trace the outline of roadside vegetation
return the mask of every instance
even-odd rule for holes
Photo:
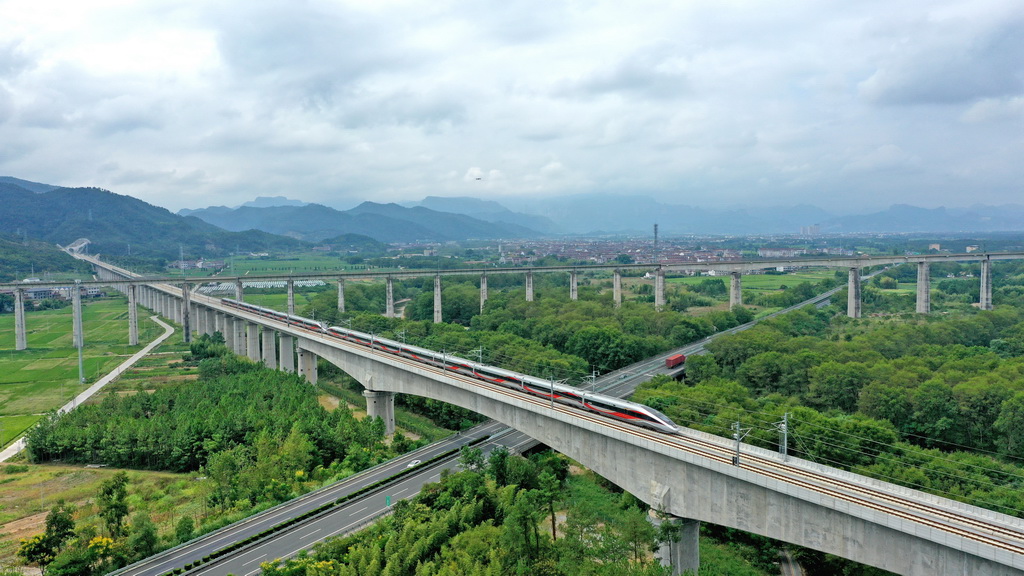
[[[417,497],[396,503],[393,512],[368,529],[351,536],[327,541],[294,560],[264,563],[261,567],[264,576],[309,576],[317,574],[373,576],[395,574],[415,574],[419,576],[532,575],[545,576],[659,576],[669,573],[652,554],[671,533],[654,527],[647,518],[648,511],[642,503],[593,473],[574,466],[569,459],[546,452],[526,458],[497,449],[486,459],[476,449],[465,449],[460,460],[463,471],[444,475],[439,483],[426,485]],[[706,560],[700,574],[765,575],[773,572],[751,567],[750,558],[707,540],[700,549]]]

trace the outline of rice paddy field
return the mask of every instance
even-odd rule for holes
[[[72,308],[36,311],[26,310],[28,350],[15,351],[14,314],[0,315],[0,446],[5,445],[18,436],[46,412],[62,405],[162,333],[163,329],[149,319],[149,311],[139,308],[139,337],[141,346],[128,346],[128,319],[127,300],[122,297],[83,300],[83,325],[84,329],[83,370],[86,381],[84,385],[79,382],[77,351],[72,344]]]

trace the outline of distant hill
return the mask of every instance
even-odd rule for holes
[[[511,199],[502,200],[513,210],[543,216],[551,220],[562,233],[587,234],[599,231],[609,234],[653,234],[653,224],[659,224],[659,233],[669,235],[700,234],[789,233],[798,233],[801,227],[820,223],[833,216],[819,208],[811,206],[760,208],[711,209],[694,206],[667,204],[646,196],[603,194],[582,194],[562,197]]]
[[[487,239],[532,237],[540,234],[536,231],[512,224],[486,222],[469,216],[441,212],[421,207],[408,208],[395,204],[364,203],[350,210],[340,211],[318,204],[261,208],[241,207],[233,210],[220,207],[178,212],[188,214],[228,230],[256,229],[309,241],[318,242],[344,234],[359,234],[384,242],[451,241],[479,238]]]
[[[35,193],[45,193],[60,187],[57,186],[38,183],[19,179],[7,176],[0,176],[0,184],[11,184],[17,186]]]
[[[306,243],[254,230],[238,233],[226,231],[196,218],[180,216],[132,197],[117,194],[97,188],[55,188],[44,193],[35,193],[17,185],[0,182],[0,230],[16,231],[29,239],[66,245],[83,236],[92,240],[88,251],[114,257],[132,257],[136,259],[177,259],[181,249],[187,258],[213,258],[226,256],[237,248],[243,251],[260,251],[301,248]]]
[[[357,252],[361,254],[383,254],[388,251],[389,245],[364,235],[356,234],[344,234],[335,237],[322,240],[319,244],[330,246],[333,250],[341,252]]]
[[[988,232],[1024,230],[1024,206],[1016,205],[991,206],[975,205],[969,208],[958,208],[950,209],[943,207],[928,209],[905,205],[893,205],[884,211],[862,215],[837,217],[822,222],[821,232],[828,233],[891,232]]]
[[[253,200],[244,203],[240,207],[251,207],[260,208],[282,206],[303,206],[308,203],[302,201],[289,199],[283,196],[278,196],[270,197],[260,196]]]
[[[649,197],[607,194],[585,194],[550,198],[509,199],[503,200],[512,210],[549,217],[561,232],[573,234],[592,234],[599,231],[610,234],[652,234],[653,223],[658,223],[660,234],[798,234],[802,227],[818,225],[821,233],[991,232],[1024,230],[1024,206],[1016,205],[993,206],[975,205],[968,208],[944,208],[928,209],[905,205],[895,205],[883,211],[861,215],[838,216],[814,206],[764,207],[717,209],[663,203]]]
[[[79,270],[86,274],[90,268],[82,262],[70,256],[53,243],[34,240],[26,240],[22,237],[0,235],[0,282],[9,282],[18,281],[31,277],[44,277],[47,272],[66,272],[74,270]]]
[[[430,196],[417,203],[413,203],[412,206],[419,206],[440,212],[466,215],[486,222],[510,224],[523,227],[543,233],[557,233],[559,228],[552,220],[544,216],[514,212],[497,202],[467,197],[440,197]]]

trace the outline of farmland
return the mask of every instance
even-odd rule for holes
[[[72,307],[38,311],[28,311],[26,315],[28,350],[14,351],[14,317],[10,314],[0,316],[0,444],[5,445],[35,422],[43,414],[66,403],[87,386],[122,362],[141,347],[128,346],[127,313],[126,298],[114,297],[83,301],[83,319],[85,347],[83,351],[83,370],[87,384],[79,384],[77,354],[72,344]],[[148,318],[146,311],[140,309],[139,338],[143,345],[157,337],[163,330]]]

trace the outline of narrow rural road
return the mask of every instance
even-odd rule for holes
[[[115,379],[158,346],[174,333],[174,328],[161,320],[156,315],[149,318],[164,328],[164,333],[100,379],[59,409],[60,413],[68,412],[97,393],[105,386]],[[0,453],[0,462],[4,462],[21,452],[25,447],[25,439],[24,435]]]

